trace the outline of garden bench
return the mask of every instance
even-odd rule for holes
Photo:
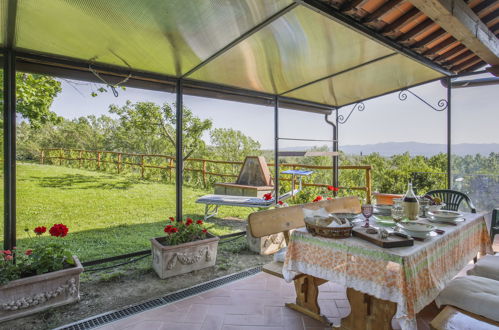
[[[325,208],[329,213],[360,213],[360,203],[358,197],[344,197],[329,200],[325,200],[318,202],[279,208],[261,211],[250,214],[248,218],[248,228],[252,236],[258,238],[283,232],[286,244],[289,244],[290,230],[305,226],[302,208],[313,209]],[[275,261],[263,266],[263,271],[272,275],[283,278],[282,271],[283,263]]]
[[[475,314],[467,312],[458,308],[451,306],[446,306],[430,323],[430,329],[435,330],[467,329],[473,329],[488,330],[497,329],[499,326],[499,322],[496,322]]]

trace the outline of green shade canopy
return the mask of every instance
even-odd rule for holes
[[[17,0],[13,49],[23,53],[75,60],[81,63],[105,65],[136,71],[237,88],[332,106],[342,106],[442,77],[443,73],[427,66],[338,21],[290,0],[173,0],[165,1],[143,0]],[[0,0],[0,44],[5,48],[8,28],[7,0]]]

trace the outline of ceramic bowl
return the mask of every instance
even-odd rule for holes
[[[429,210],[428,215],[435,218],[439,220],[454,220],[458,218],[463,217],[463,214],[459,212],[447,210],[437,210],[435,211],[430,211]]]
[[[432,212],[441,210],[442,206],[443,207],[447,205],[444,203],[437,205],[429,205],[428,207],[428,211]]]
[[[397,224],[398,227],[402,229],[408,234],[412,236],[417,237],[423,238],[425,237],[432,231],[437,228],[434,226],[429,224],[414,222],[402,222]]]

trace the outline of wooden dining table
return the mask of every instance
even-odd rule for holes
[[[321,314],[318,302],[319,285],[331,281],[346,287],[351,309],[351,313],[341,321],[341,329],[392,329],[392,318],[396,318],[402,329],[416,329],[416,314],[433,301],[450,280],[478,254],[493,253],[483,214],[463,213],[463,220],[455,225],[436,223],[431,223],[445,232],[440,235],[434,234],[423,241],[415,241],[413,246],[390,248],[383,248],[357,237],[335,239],[313,236],[304,228],[297,229],[291,235],[282,273],[287,282],[294,281],[297,297],[295,303],[286,304],[287,306],[321,321],[328,322]],[[427,219],[419,219],[418,222],[429,223]]]

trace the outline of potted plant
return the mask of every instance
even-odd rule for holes
[[[181,220],[177,221],[172,217],[170,217],[167,224],[164,229],[166,236],[159,237],[151,239],[152,249],[153,268],[161,279],[209,267],[214,265],[216,261],[217,250],[219,238],[210,234],[206,229],[202,220],[193,221],[190,217],[183,221]]]
[[[73,303],[79,300],[79,276],[83,268],[77,257],[72,255],[60,240],[68,234],[68,228],[62,224],[55,224],[50,228],[49,232],[53,239],[45,245],[37,239],[31,241],[32,247],[24,251],[14,248],[10,250],[0,250],[0,322],[42,311],[52,307]],[[46,227],[41,226],[34,229],[35,235],[40,236],[47,231]]]

